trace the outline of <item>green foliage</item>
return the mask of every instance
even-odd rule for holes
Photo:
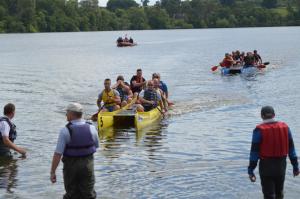
[[[262,2],[262,6],[266,8],[275,8],[277,6],[278,0],[263,0]]]
[[[51,32],[74,31],[87,31],[120,30],[167,29],[174,28],[215,28],[267,26],[273,26],[300,25],[300,0],[253,0],[249,1],[237,0],[158,0],[154,6],[148,6],[149,0],[140,0],[141,6],[134,0],[109,0],[107,4],[107,8],[100,8],[98,5],[99,0],[83,0],[79,1],[75,0],[0,0],[0,33],[23,32]]]
[[[133,0],[109,0],[107,3],[107,9],[111,10],[112,11],[116,10],[117,9],[127,9],[133,7],[138,7],[138,4]]]
[[[146,13],[148,18],[148,22],[151,28],[154,29],[164,29],[171,28],[170,25],[170,19],[166,11],[167,10],[162,9],[158,7],[151,7],[146,10]]]

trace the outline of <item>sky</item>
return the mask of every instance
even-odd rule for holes
[[[106,6],[106,4],[108,0],[97,0],[99,1],[99,5],[102,6]],[[153,5],[157,0],[150,0],[150,1],[149,5]],[[134,0],[138,3],[141,3],[141,1],[139,0]]]

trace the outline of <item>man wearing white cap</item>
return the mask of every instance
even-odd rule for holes
[[[63,175],[66,194],[64,195],[64,199],[79,198],[85,198],[92,199],[96,198],[96,193],[94,189],[95,180],[94,173],[94,167],[93,154],[99,146],[98,136],[97,131],[93,125],[86,123],[86,121],[82,119],[83,111],[82,105],[78,103],[72,103],[67,106],[66,113],[68,123],[65,127],[61,129],[58,140],[55,152],[53,157],[50,175],[51,175],[50,179],[52,183],[56,183],[56,176],[55,172],[62,157],[63,167]]]

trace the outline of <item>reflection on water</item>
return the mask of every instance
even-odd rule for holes
[[[0,156],[0,189],[7,189],[5,190],[9,193],[13,193],[13,189],[16,188],[17,184],[17,180],[18,181],[16,177],[17,177],[17,160],[12,159],[8,158],[1,158]]]
[[[163,121],[158,121],[143,129],[137,130],[133,128],[129,129],[124,129],[108,128],[100,131],[99,134],[101,145],[100,143],[101,148],[101,152],[105,157],[110,158],[116,158],[120,157],[122,153],[124,153],[129,146],[133,143],[135,147],[145,147],[145,151],[147,151],[150,159],[155,156],[155,151],[160,149],[163,145],[163,139],[162,130],[168,127],[168,123],[164,122],[167,120],[161,120]]]

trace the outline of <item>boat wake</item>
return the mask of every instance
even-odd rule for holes
[[[221,107],[237,105],[249,103],[251,101],[247,98],[242,96],[235,96],[229,95],[222,94],[218,95],[214,95],[210,96],[206,95],[201,98],[202,97],[197,97],[192,100],[185,101],[174,101],[175,105],[170,108],[169,111],[169,115],[172,116],[178,116],[189,113],[205,111]]]

